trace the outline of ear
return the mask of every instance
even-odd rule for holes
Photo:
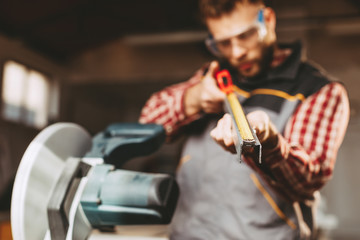
[[[267,28],[271,31],[275,31],[276,23],[276,15],[273,9],[269,7],[266,7],[264,10],[264,18]]]

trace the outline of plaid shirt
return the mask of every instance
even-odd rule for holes
[[[278,145],[270,150],[262,150],[262,165],[256,165],[250,158],[244,160],[268,182],[279,194],[292,201],[312,199],[315,191],[319,189],[331,178],[335,164],[336,156],[346,130],[349,116],[349,107],[347,94],[345,88],[339,83],[333,82],[324,86],[320,90],[303,101],[298,107],[292,117],[288,120],[283,135],[278,134]],[[199,118],[201,114],[194,115],[189,117],[185,115],[183,100],[187,89],[201,81],[203,71],[199,70],[191,79],[185,82],[168,87],[163,90],[152,95],[142,110],[139,123],[153,123],[162,124],[170,137],[176,134],[181,127]]]

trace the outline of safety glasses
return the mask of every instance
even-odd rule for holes
[[[259,9],[256,20],[251,24],[240,29],[239,29],[238,33],[231,37],[223,39],[214,39],[211,33],[205,41],[205,43],[211,52],[215,55],[220,57],[223,56],[228,56],[231,54],[234,44],[243,48],[250,49],[256,46],[260,42],[262,41],[265,36],[267,32],[264,20],[263,9]]]

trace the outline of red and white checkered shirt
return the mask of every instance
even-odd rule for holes
[[[332,176],[337,153],[340,146],[347,127],[349,116],[349,104],[346,90],[341,83],[332,82],[326,85],[302,102],[287,123],[283,135],[278,134],[278,145],[273,149],[263,151],[262,156],[263,164],[258,166],[248,159],[244,160],[267,181],[266,182],[287,199],[293,201],[312,199],[314,192],[322,187]],[[140,123],[153,123],[162,124],[169,136],[175,135],[181,127],[193,121],[201,116],[200,114],[189,117],[185,115],[183,100],[186,90],[201,80],[204,71],[199,70],[191,79],[185,82],[168,87],[163,90],[152,95],[141,112]]]

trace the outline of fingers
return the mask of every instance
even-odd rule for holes
[[[259,140],[262,144],[266,142],[268,143],[266,144],[274,145],[268,142],[270,141],[273,142],[273,141],[277,141],[277,137],[276,137],[278,132],[271,122],[271,121],[268,115],[263,111],[255,111],[248,114],[247,117],[248,120],[250,125],[255,129],[257,136]]]
[[[232,153],[236,153],[236,150],[232,133],[232,120],[230,115],[225,113],[224,117],[219,120],[217,124],[216,128],[213,129],[210,134],[213,139],[221,146],[226,150]]]
[[[209,113],[218,113],[222,111],[223,111],[223,102],[215,102],[212,100],[204,100],[202,101],[201,102],[201,106],[204,112]]]
[[[224,134],[224,140],[225,146],[229,146],[234,145],[234,142],[232,132],[232,120],[230,115],[229,114],[225,114],[223,118],[223,122],[224,124],[223,128]]]
[[[223,109],[223,103],[225,96],[225,94],[218,88],[217,83],[215,78],[215,74],[219,69],[219,64],[217,61],[213,61],[210,65],[208,71],[204,77],[203,81],[202,82],[202,89],[200,97],[201,104],[200,104],[204,112],[209,113],[218,113],[222,111]]]
[[[249,113],[247,116],[249,123],[255,130],[258,138],[260,142],[262,142],[266,139],[268,138],[269,132],[268,134],[268,129],[269,121],[270,121],[268,116],[265,112],[261,111],[256,111]]]
[[[278,143],[278,132],[274,126],[271,122],[269,116],[263,111],[255,111],[248,114],[247,118],[250,124],[255,130],[258,138],[264,148],[273,149]],[[213,139],[221,146],[226,150],[232,153],[236,153],[236,150],[233,133],[233,122],[231,117],[229,114],[225,114],[218,122],[216,127],[212,130],[210,134]]]
[[[220,67],[218,62],[216,61],[212,61],[210,64],[206,75],[214,76],[217,71],[219,71],[219,69]]]

